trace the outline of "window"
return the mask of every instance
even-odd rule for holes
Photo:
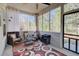
[[[78,34],[79,36],[79,12],[74,12],[76,13],[65,14],[64,17],[64,35],[66,35],[66,37],[70,39],[70,43],[68,42],[66,43],[69,43],[69,47],[70,45],[69,50],[75,51],[76,53],[76,49],[79,47],[76,47],[77,45],[76,46],[77,42],[75,41],[79,41],[77,39],[79,38]],[[66,44],[64,39],[64,45]],[[64,36],[64,38],[65,38],[65,37]],[[65,47],[66,46],[64,46],[64,47]]]
[[[75,51],[76,51],[76,40],[70,39],[70,50]]]
[[[39,23],[38,21],[39,25],[39,31],[43,31],[47,32],[51,31],[52,32],[60,32],[61,26],[61,7],[57,7],[59,8],[54,9],[49,12],[45,13],[42,15],[38,16],[38,17]],[[49,15],[50,15],[50,16],[49,17]]]
[[[77,13],[75,13],[67,15],[64,16],[65,20],[64,21],[64,33],[71,34],[79,35],[79,12]]]
[[[77,51],[79,54],[79,40],[78,40]]]
[[[28,18],[29,24],[29,30],[27,31],[36,31],[36,20],[35,16],[30,16],[29,14]]]
[[[0,16],[0,27],[1,25],[1,14]]]
[[[20,14],[20,27],[21,27],[23,31],[36,31],[36,19],[34,15],[22,14]]]
[[[64,12],[67,12],[72,10],[77,9],[79,8],[79,3],[68,3],[70,4],[65,4],[64,7]]]
[[[69,49],[69,39],[68,38],[64,38],[64,47],[68,49]]]
[[[61,26],[61,7],[59,7],[50,11],[50,31],[53,32],[60,32]]]
[[[49,30],[49,12],[48,12],[44,14],[43,15],[43,31],[48,32]]]
[[[20,28],[24,31],[28,31],[28,24],[29,26],[28,19],[28,15],[24,14],[20,14]]]
[[[39,15],[38,18],[38,25],[39,31],[42,31],[42,15]]]
[[[79,39],[78,41],[79,35],[79,12],[75,10],[79,8],[79,4],[75,3],[77,4],[71,3],[73,4],[65,4],[64,7],[64,12],[68,12],[64,14],[64,47],[67,48],[67,43],[69,47],[68,46],[68,50],[75,51],[73,52],[79,53]],[[65,37],[70,40],[67,41],[65,40]],[[70,11],[73,10],[73,12]],[[65,42],[66,42],[66,43],[65,44]]]

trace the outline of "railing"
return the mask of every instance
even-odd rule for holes
[[[79,35],[68,34],[64,34],[64,38],[68,38],[66,39],[69,41],[67,42],[68,46],[68,48],[64,47],[66,46],[63,47],[67,49],[76,53],[79,53],[79,52],[78,48],[79,50],[78,44],[79,46],[78,40],[79,42]],[[71,46],[73,42],[72,42],[74,39],[74,43],[73,46],[72,46]],[[64,44],[65,44],[65,39],[64,40]],[[73,49],[70,48],[72,47]],[[73,47],[74,46],[76,47]],[[76,50],[73,50],[74,49]]]
[[[74,39],[74,40],[78,39],[79,41],[79,36],[73,35],[68,35],[70,34],[66,35],[68,34],[64,34],[64,37],[67,38]]]

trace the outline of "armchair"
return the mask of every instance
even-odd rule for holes
[[[15,46],[13,45],[21,42],[21,40],[19,36],[19,32],[8,32],[7,37],[7,43],[10,45]]]
[[[31,34],[28,34],[24,33],[24,41],[26,45],[31,44],[33,44],[33,39],[34,39]]]

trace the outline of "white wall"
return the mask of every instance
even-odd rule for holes
[[[51,36],[50,45],[51,45],[58,48],[62,48],[62,35],[60,31],[60,33],[52,32],[40,32],[41,35],[46,34],[52,35]]]
[[[19,17],[19,12],[15,10],[13,11],[14,10],[9,10],[8,8],[7,13],[7,18],[8,16],[7,21],[8,19],[7,24],[8,30],[7,28],[8,32],[20,31],[19,20],[20,22]],[[10,20],[10,21],[9,22],[9,20]]]
[[[5,21],[4,23],[3,21],[4,17],[6,19],[5,17],[6,13],[5,14],[6,10],[5,12],[6,8],[5,10],[6,4],[0,4],[0,12],[1,20],[0,33],[0,54],[1,56],[3,52],[6,44],[6,36],[3,36],[3,24],[7,22]]]

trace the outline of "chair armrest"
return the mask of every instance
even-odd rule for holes
[[[13,39],[13,41],[17,41],[22,40],[20,38],[17,38]]]

